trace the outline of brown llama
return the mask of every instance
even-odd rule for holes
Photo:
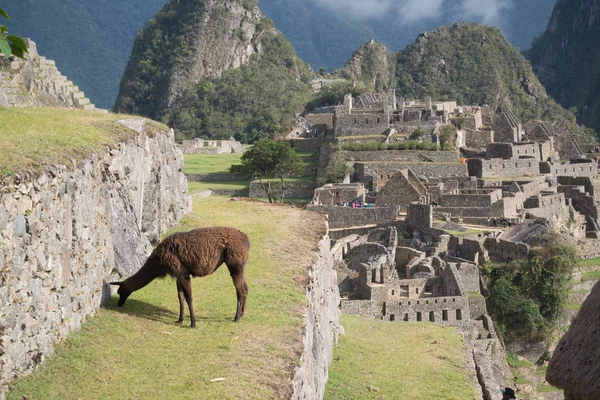
[[[234,228],[224,227],[212,227],[172,234],[163,240],[154,250],[146,262],[137,273],[121,282],[111,282],[110,284],[119,286],[118,293],[120,297],[118,305],[122,307],[131,293],[144,287],[156,278],[170,275],[176,278],[180,310],[178,323],[182,323],[184,318],[184,298],[187,303],[190,314],[192,328],[196,326],[196,321],[192,302],[191,277],[210,275],[224,263],[227,265],[235,287],[237,296],[237,309],[234,320],[236,323],[244,314],[248,288],[244,275],[244,267],[249,255],[250,243],[246,234]]]

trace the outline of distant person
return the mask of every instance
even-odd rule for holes
[[[503,395],[502,400],[516,399],[515,393],[513,389],[508,387],[503,390],[501,390],[501,391]]]

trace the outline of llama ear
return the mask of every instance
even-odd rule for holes
[[[111,285],[120,286],[122,285],[122,282],[110,282],[109,284]]]

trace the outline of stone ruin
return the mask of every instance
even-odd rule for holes
[[[461,249],[464,243],[458,243],[447,234],[439,234],[435,240],[423,239],[432,232],[427,232],[427,222],[415,227],[412,234],[400,235],[396,227],[378,228],[339,238],[333,245],[332,252],[338,275],[342,312],[370,318],[399,323],[406,322],[432,322],[458,329],[470,346],[478,374],[478,379],[484,393],[495,393],[513,378],[503,355],[502,346],[497,336],[493,322],[487,311],[485,299],[482,295],[478,263],[480,259],[478,255],[473,256],[466,250],[463,259]],[[412,220],[423,221],[418,209],[413,209],[417,214]],[[425,229],[422,237],[418,229]]]
[[[38,54],[35,42],[29,39],[24,39],[29,51],[25,60],[13,57],[7,58],[0,56],[0,107],[33,107],[37,106],[46,107],[67,107],[88,110],[109,111],[96,108],[80,89],[58,71],[54,62]]]
[[[208,140],[200,138],[195,138],[195,139],[183,141],[180,147],[184,154],[222,154],[243,153],[245,150],[244,145],[232,138],[228,140]]]

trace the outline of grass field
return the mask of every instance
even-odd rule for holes
[[[477,392],[466,374],[467,351],[459,333],[455,329],[429,323],[394,323],[370,320],[359,317],[344,315],[341,320],[347,334],[340,337],[339,346],[335,349],[325,393],[325,399],[332,400],[377,399],[478,399]]]
[[[271,206],[259,202],[241,201],[233,202],[221,197],[195,200],[193,215],[185,218],[179,229],[216,225],[234,226],[249,234],[252,245],[247,274],[249,293],[246,314],[239,323],[232,323],[236,305],[235,291],[227,270],[224,266],[210,277],[193,279],[194,301],[198,328],[192,329],[176,325],[178,306],[175,282],[169,278],[155,281],[131,296],[123,308],[115,307],[116,296],[66,342],[58,346],[54,355],[29,377],[19,382],[7,398],[21,400],[23,396],[34,399],[276,399],[289,397],[291,374],[299,359],[307,270],[316,259],[316,246],[325,229],[322,216],[283,206]],[[216,378],[226,378],[220,382],[210,382]],[[189,325],[187,310],[185,325]]]
[[[232,154],[205,155],[201,154],[184,154],[184,165],[183,172],[187,174],[204,174],[229,173],[231,165],[240,164],[243,153],[236,153]]]
[[[134,136],[135,132],[115,123],[120,119],[133,117],[116,114],[103,114],[98,112],[61,108],[0,108],[0,175],[29,171],[35,172],[47,164],[62,164],[71,165],[71,158],[84,158],[94,151],[100,150],[103,145],[113,146]],[[161,125],[150,120],[149,126],[156,129]]]
[[[600,266],[600,257],[596,257],[598,258],[587,259],[583,259],[579,262],[579,266],[586,267],[596,266]]]
[[[594,272],[588,272],[582,273],[582,281],[596,280],[600,280],[600,271],[596,271]]]

